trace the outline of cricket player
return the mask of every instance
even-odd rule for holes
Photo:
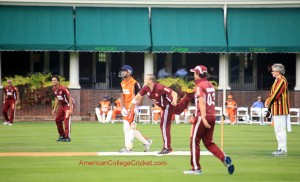
[[[192,169],[184,172],[184,174],[192,174],[197,175],[202,173],[200,163],[200,142],[202,138],[204,146],[220,160],[227,168],[230,175],[234,172],[234,166],[231,162],[231,158],[229,156],[225,156],[223,152],[219,148],[213,141],[213,135],[216,118],[215,115],[215,91],[214,87],[207,79],[207,67],[200,65],[193,69],[189,70],[194,73],[195,89],[195,100],[196,110],[195,117],[192,124],[192,130],[190,138],[190,151],[191,153],[190,162]]]
[[[9,80],[7,81],[8,85],[3,88],[3,114],[5,121],[3,124],[4,125],[12,126],[14,118],[15,112],[16,107],[15,107],[19,102],[19,94],[18,89],[14,86],[12,84],[12,80]],[[10,110],[10,118],[8,118],[8,110]]]
[[[151,99],[152,99],[154,103],[162,109],[161,119],[160,126],[164,144],[162,150],[157,154],[167,154],[172,152],[171,141],[171,123],[173,114],[180,114],[186,108],[193,97],[193,93],[187,94],[177,105],[177,100],[178,96],[176,92],[167,87],[156,82],[156,76],[152,74],[146,74],[144,81],[144,86],[139,92],[132,100],[132,102],[129,108],[130,109],[132,105],[138,104],[143,98],[146,94]],[[128,111],[129,113],[132,111]]]
[[[133,112],[129,114],[127,111],[131,103],[133,98],[140,89],[141,88],[139,83],[132,77],[133,72],[133,68],[129,65],[125,65],[120,69],[119,76],[123,79],[121,83],[122,92],[121,95],[121,106],[122,108],[121,113],[123,116],[123,126],[125,142],[125,147],[118,151],[122,153],[127,152],[131,152],[133,147],[133,142],[134,138],[136,138],[143,143],[144,147],[144,152],[150,151],[149,150],[153,140],[145,138],[136,128],[136,124],[134,118],[135,113]]]
[[[115,100],[114,103],[115,105],[113,107],[112,117],[112,121],[110,122],[114,123],[116,120],[116,118],[117,114],[121,114],[122,107],[121,106],[121,98],[119,98]]]
[[[233,124],[236,122],[237,105],[237,103],[233,100],[233,96],[231,95],[229,95],[228,98],[229,99],[225,102],[226,110],[227,115],[232,125]]]
[[[107,95],[104,95],[103,98],[103,100],[99,102],[99,107],[96,107],[95,110],[96,115],[99,123],[108,123],[111,119],[112,113],[111,109],[111,105],[109,99]]]
[[[54,106],[52,111],[52,115],[56,115],[55,122],[56,120],[57,129],[59,134],[59,138],[55,141],[60,142],[71,142],[70,134],[71,132],[71,117],[73,110],[73,99],[67,87],[60,85],[60,80],[58,76],[54,75],[51,78],[53,87],[52,89],[56,97],[55,100]],[[64,128],[63,126],[64,123]]]

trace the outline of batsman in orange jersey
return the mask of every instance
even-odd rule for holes
[[[128,113],[127,110],[128,110],[134,96],[138,93],[141,88],[139,83],[132,77],[133,72],[133,68],[132,67],[128,65],[124,65],[120,70],[119,75],[122,79],[121,86],[122,91],[121,96],[121,106],[122,108],[121,113],[123,116],[123,126],[125,142],[125,147],[120,150],[120,152],[124,153],[125,152],[131,152],[133,147],[133,142],[134,138],[136,138],[143,143],[144,147],[144,152],[150,151],[149,150],[153,140],[145,138],[136,128],[135,117],[134,107],[129,110],[133,111]]]

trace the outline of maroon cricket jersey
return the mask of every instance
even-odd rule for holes
[[[152,92],[148,86],[144,86],[139,92],[140,95],[143,96],[146,94],[147,94],[150,99],[152,99],[155,104],[160,107],[164,108],[171,103],[173,98],[172,97],[171,95],[172,91],[171,89],[165,86],[158,83],[155,83]]]
[[[196,111],[195,115],[201,116],[200,112],[199,101],[198,97],[204,97],[204,99],[206,103],[206,116],[215,116],[215,89],[213,85],[205,78],[200,79],[202,80],[196,80],[195,83],[196,84],[195,91],[195,95],[196,95],[195,99]]]
[[[59,105],[64,106],[68,105],[69,107],[70,105],[68,98],[69,96],[70,98],[70,94],[69,91],[66,87],[62,86],[59,86],[59,88],[53,87],[52,89],[54,92],[56,97],[57,97],[59,104]]]
[[[6,98],[4,98],[10,100],[14,99],[15,100],[17,96],[16,97],[17,88],[13,86],[8,87],[10,86],[5,86],[3,89],[4,93],[6,93]]]

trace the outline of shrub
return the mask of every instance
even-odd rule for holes
[[[52,90],[51,75],[51,73],[47,74],[38,73],[34,74],[31,74],[26,77],[25,77],[18,75],[13,76],[15,77],[5,77],[3,82],[1,82],[5,85],[7,85],[7,80],[11,80],[13,81],[13,85],[17,87],[19,91],[20,97],[20,102],[24,107],[28,107],[40,104],[44,105],[49,104],[51,104],[54,97],[54,94]],[[60,77],[60,83],[63,85],[67,86],[70,84],[62,77]]]

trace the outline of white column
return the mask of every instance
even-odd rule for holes
[[[59,75],[64,76],[64,54],[65,53],[61,52],[59,54],[59,63],[60,61],[59,66]]]
[[[79,53],[77,52],[71,52],[70,55],[70,72],[69,79],[70,85],[69,83],[69,88],[74,89],[80,89],[81,87],[79,83]]]
[[[2,89],[3,88],[2,81],[2,60],[1,51],[0,54],[0,88]]]
[[[226,90],[230,90],[231,89],[229,85],[229,55],[227,54],[220,54],[219,57],[219,83],[218,90],[223,90],[224,87]]]
[[[296,91],[300,90],[300,53],[297,53],[296,56],[296,84],[294,88],[295,91],[298,90]]]
[[[44,73],[49,73],[49,52],[44,52]]]
[[[154,58],[153,53],[145,53],[144,56],[144,75],[149,74],[154,74]]]

